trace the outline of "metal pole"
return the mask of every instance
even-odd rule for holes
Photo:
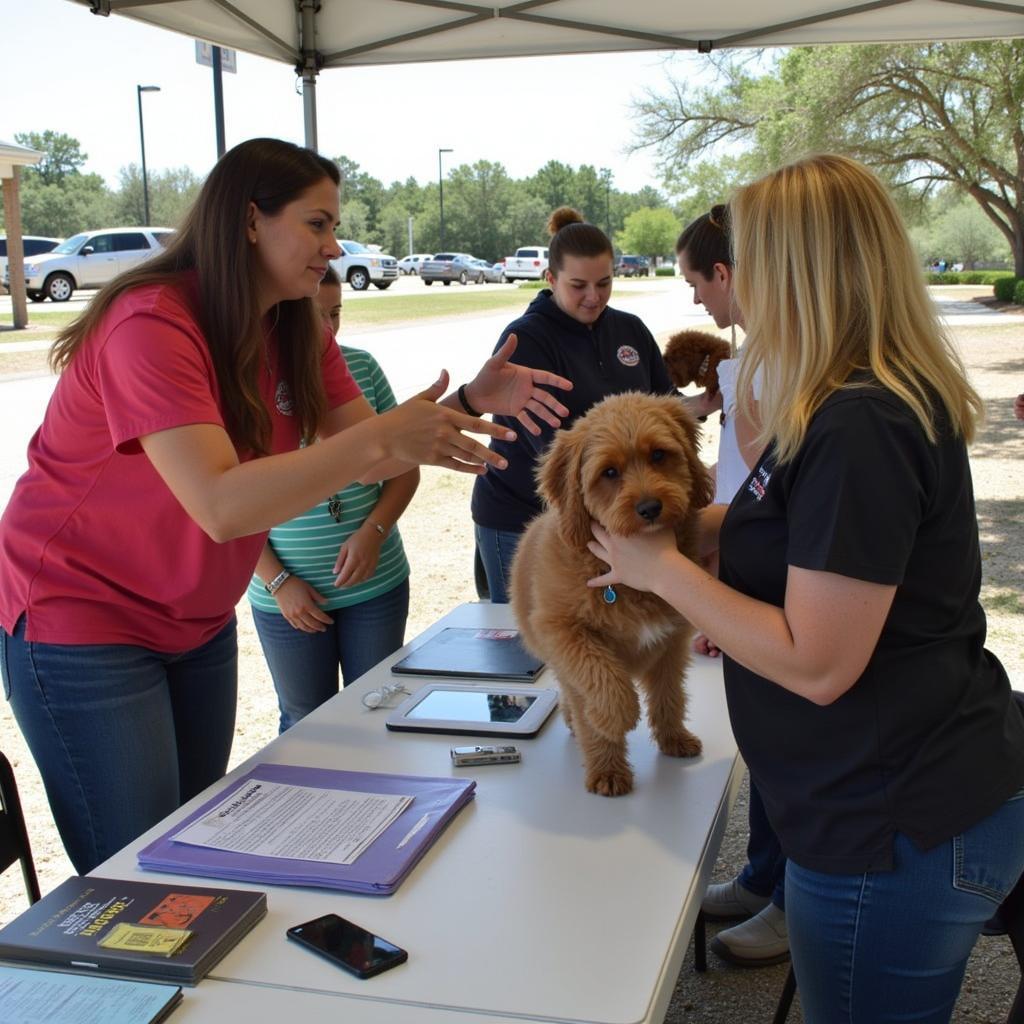
[[[212,63],[217,155],[218,159],[223,156],[226,150],[222,72],[222,55],[220,46],[213,45],[212,50]]]
[[[319,0],[298,0],[300,19],[302,63],[296,70],[301,75],[303,84],[303,97],[305,144],[307,148],[318,151],[318,137],[316,99],[316,80],[319,70],[319,55],[316,49],[316,15],[319,5]]]
[[[453,152],[451,148],[438,148],[439,185],[440,223],[440,248],[443,253],[445,247],[445,231],[444,214],[443,191],[442,154]]]
[[[144,135],[142,104],[142,95],[143,89],[142,85],[137,85],[137,91],[139,126],[141,155],[141,167],[143,190],[144,212],[143,226],[149,226],[149,206],[148,187]]]
[[[408,253],[411,257],[413,253],[413,230],[414,218],[410,215],[407,220],[408,234]]]

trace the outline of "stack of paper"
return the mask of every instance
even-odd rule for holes
[[[476,783],[470,779],[434,778],[261,764],[139,853],[139,866],[146,869],[264,883],[306,885],[377,894],[393,892],[455,814],[472,798]]]

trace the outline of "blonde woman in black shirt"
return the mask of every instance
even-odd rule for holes
[[[967,452],[981,404],[937,318],[904,227],[887,191],[870,171],[848,158],[821,155],[787,166],[740,190],[731,202],[735,296],[745,316],[748,337],[738,390],[742,400],[759,368],[764,380],[758,407],[767,448],[725,515],[707,515],[704,548],[720,550],[720,579],[713,579],[658,532],[624,540],[595,527],[591,550],[611,567],[590,585],[622,584],[660,594],[721,647],[732,727],[786,855],[786,907],[793,963],[807,1021],[852,1024],[949,1021],[975,937],[1024,869],[1024,727],[1002,666],[986,649],[978,534]]]

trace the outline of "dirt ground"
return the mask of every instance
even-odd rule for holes
[[[988,419],[971,451],[983,557],[983,601],[989,617],[989,646],[1004,663],[1016,688],[1024,688],[1024,424],[1013,417],[1012,398],[1024,389],[1024,326],[996,323],[990,326],[961,328],[955,334],[973,383],[985,400]],[[468,511],[472,478],[427,468],[415,500],[400,524],[412,568],[412,602],[407,638],[412,638],[458,603],[475,599],[472,568],[472,526]],[[726,968],[711,957],[708,975],[695,975],[688,955],[667,1021],[730,1022],[769,1018],[786,973],[783,967],[753,972]],[[73,872],[53,826],[39,777],[7,706],[0,710],[0,747],[12,762],[20,786],[42,890],[48,890]],[[238,606],[240,633],[240,692],[232,766],[254,753],[276,735],[276,708],[272,686],[254,631],[246,601]],[[1004,1020],[1019,974],[1007,940],[982,939],[972,960],[955,1020],[961,1024],[984,1024]],[[728,879],[742,864],[745,838],[745,807],[740,803],[733,814],[715,876]],[[19,872],[11,869],[0,880],[0,924],[9,920],[25,907]],[[717,450],[717,427],[710,426],[704,443],[705,456]],[[798,1004],[789,1020],[801,1021]]]

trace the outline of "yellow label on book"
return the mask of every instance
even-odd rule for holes
[[[118,923],[111,930],[98,944],[105,948],[144,953],[169,957],[178,952],[191,936],[192,932],[188,930],[164,928],[123,923]]]

